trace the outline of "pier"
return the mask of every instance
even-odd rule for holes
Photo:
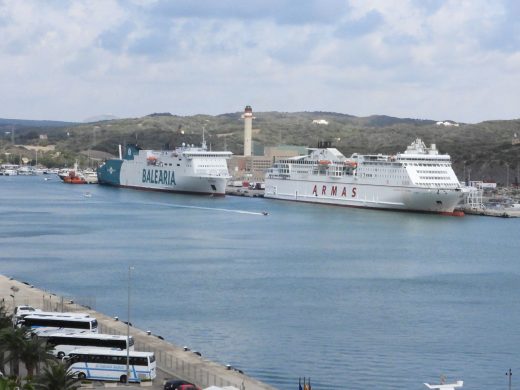
[[[520,209],[502,208],[497,209],[481,207],[474,208],[466,207],[461,209],[465,214],[470,215],[475,215],[496,217],[509,218],[520,218]]]
[[[227,187],[226,188],[226,195],[234,196],[253,197],[263,197],[265,190],[253,189],[246,187],[233,187],[229,186]]]
[[[164,379],[176,378],[186,380],[204,388],[215,385],[220,387],[232,386],[240,390],[272,390],[276,389],[244,374],[239,370],[210,361],[196,353],[182,347],[176,346],[149,332],[130,326],[130,334],[135,340],[134,348],[138,351],[154,352],[159,373],[153,384],[153,389],[162,389]],[[99,333],[122,335],[127,335],[127,326],[123,318],[117,319],[95,311],[88,307],[79,305],[71,300],[37,288],[26,282],[21,282],[0,274],[0,297],[9,309],[19,305],[28,305],[48,311],[84,312],[97,319]],[[111,388],[117,384],[112,383],[108,384]]]

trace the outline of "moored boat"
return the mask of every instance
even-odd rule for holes
[[[97,171],[99,184],[138,189],[199,194],[224,195],[227,181],[230,177],[227,165],[227,161],[232,153],[225,151],[208,151],[203,140],[202,147],[197,147],[184,144],[174,150],[144,150],[134,145],[127,145],[124,155],[120,152],[120,158],[107,160]]]
[[[71,170],[68,175],[63,178],[64,183],[73,184],[87,184],[87,182],[82,174],[73,170]]]
[[[309,148],[308,154],[278,161],[267,171],[265,179],[265,198],[366,208],[426,212],[459,215],[454,209],[464,197],[464,191],[451,166],[451,159],[449,155],[439,154],[434,143],[428,148],[420,139],[416,139],[405,152],[394,155],[371,154],[363,155],[355,153],[349,159],[327,142],[322,143],[316,148]]]

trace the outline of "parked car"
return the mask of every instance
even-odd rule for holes
[[[165,383],[164,388],[164,390],[201,390],[199,387],[189,382],[182,380],[169,380]]]

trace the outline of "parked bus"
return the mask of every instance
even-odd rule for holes
[[[35,334],[52,330],[69,331],[87,331],[97,333],[97,328],[98,324],[96,318],[90,317],[74,317],[64,316],[59,314],[51,316],[46,315],[42,316],[34,314],[35,315],[29,315],[23,318],[18,324],[18,326],[24,326],[30,329]]]
[[[29,306],[18,306],[15,310],[15,314],[13,317],[13,322],[17,325],[27,316],[31,315],[43,317],[52,317],[56,316],[65,317],[90,317],[89,313],[75,312],[50,312],[42,311],[39,309],[35,309]]]
[[[63,359],[69,363],[70,371],[76,373],[79,379],[113,381],[126,382],[127,376],[127,352],[129,355],[129,382],[138,382],[152,380],[156,377],[156,366],[155,357],[152,352],[122,351],[103,349],[82,348],[69,353],[69,356]]]
[[[42,332],[37,335],[39,339],[46,341],[48,345],[53,348],[52,352],[56,356],[61,359],[75,349],[90,347],[88,348],[101,348],[117,350],[126,350],[128,345],[130,350],[134,351],[134,339],[130,336],[127,344],[127,336],[119,335],[114,335],[94,333],[65,333],[61,332],[45,333]]]

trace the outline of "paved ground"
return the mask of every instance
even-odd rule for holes
[[[208,360],[195,354],[136,328],[130,326],[130,333],[135,341],[135,350],[155,352],[158,369],[158,376],[154,381],[153,387],[147,387],[153,389],[163,389],[164,378],[178,378],[190,381],[203,388],[213,385],[220,386],[232,386],[246,390],[274,390],[274,388],[255,379],[247,376],[240,372]],[[127,327],[125,323],[103,314],[75,304],[71,302],[64,302],[62,298],[50,293],[36,288],[25,282],[16,281],[0,274],[0,299],[4,301],[9,308],[17,305],[26,304],[46,310],[55,310],[63,305],[63,311],[79,311],[86,312],[97,319],[100,333],[119,334],[126,335]],[[123,386],[128,389],[133,388],[143,388],[134,386]]]

